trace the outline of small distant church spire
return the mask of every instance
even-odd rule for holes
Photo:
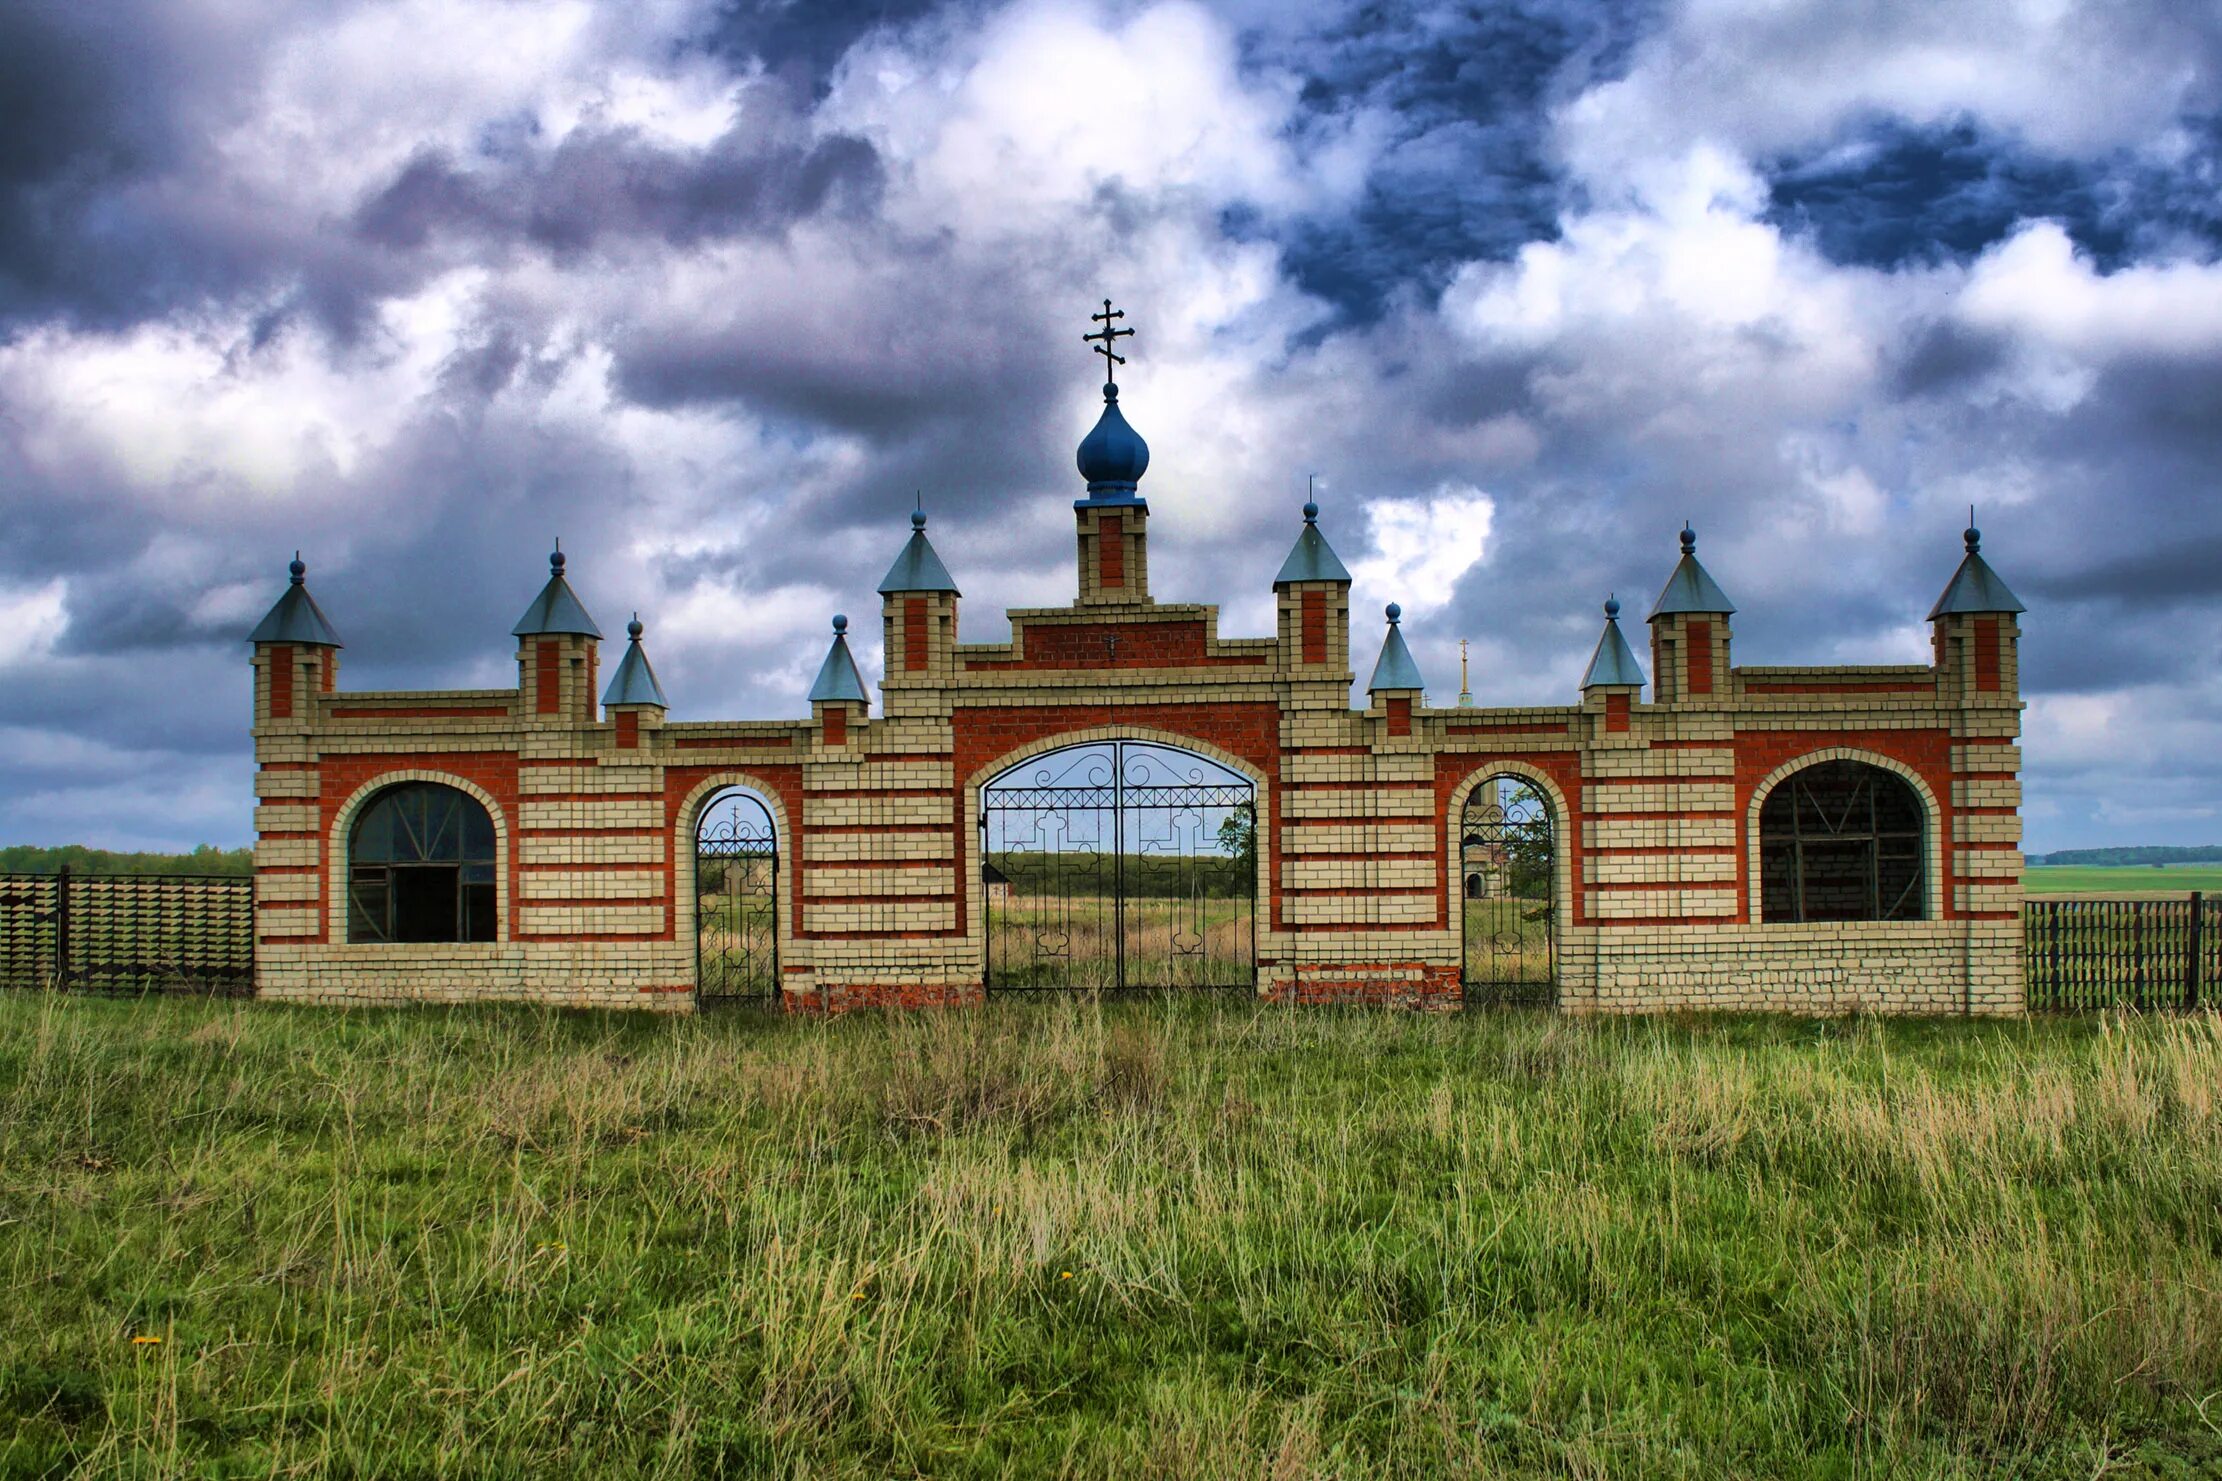
[[[1457,702],[1459,708],[1474,708],[1474,701],[1468,685],[1468,640],[1462,638],[1460,642],[1461,684]]]

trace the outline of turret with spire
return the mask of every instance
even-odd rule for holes
[[[1105,360],[1104,407],[1096,424],[1080,444],[1075,458],[1088,495],[1076,503],[1080,605],[1149,604],[1146,529],[1149,509],[1137,486],[1150,461],[1147,444],[1122,415],[1114,370],[1126,360],[1115,348],[1120,338],[1132,336],[1135,330],[1116,326],[1126,316],[1105,299],[1103,312],[1090,317],[1103,327],[1083,336]]]
[[[615,727],[615,738],[618,749],[634,749],[640,745],[643,732],[660,728],[668,711],[668,701],[642,646],[644,627],[636,611],[627,626],[629,643],[602,701]]]
[[[305,586],[306,566],[297,550],[289,566],[289,586],[248,637],[254,648],[256,723],[307,718],[310,708],[309,695],[331,693],[336,685],[340,639]]]
[[[1981,532],[1974,526],[1972,508],[1969,527],[1964,531],[1964,558],[1929,613],[1936,663],[1943,693],[1957,697],[1996,696],[2010,703],[2018,696],[2018,617],[2026,608],[1980,554]]]
[[[1686,523],[1679,535],[1682,555],[1649,615],[1656,699],[1662,703],[1711,698],[1725,683],[1731,663],[1731,634],[1728,620],[1736,608],[1697,559],[1695,531]]]
[[[869,697],[846,641],[848,617],[839,613],[832,617],[833,639],[808,696],[814,722],[822,744],[831,749],[848,745],[851,721],[861,721],[869,710]]]
[[[1310,499],[1302,507],[1303,525],[1290,552],[1274,578],[1278,620],[1279,653],[1282,671],[1295,681],[1319,681],[1319,691],[1298,691],[1297,703],[1346,707],[1350,680],[1349,600],[1352,578],[1318,527],[1319,505]]]
[[[1401,632],[1402,606],[1392,602],[1385,607],[1387,629],[1382,647],[1368,684],[1369,701],[1385,716],[1390,737],[1402,737],[1411,735],[1413,713],[1423,700],[1424,681]]]
[[[550,577],[511,631],[519,643],[517,657],[523,717],[534,723],[571,725],[596,723],[599,629],[572,592],[565,575],[566,559],[558,541],[550,558]]]
[[[883,648],[886,669],[882,689],[910,685],[934,686],[946,683],[953,676],[959,590],[926,535],[927,517],[921,503],[911,516],[911,537],[877,589],[883,598]]]
[[[1615,596],[1604,602],[1605,626],[1581,683],[1585,709],[1597,712],[1603,720],[1602,729],[1609,734],[1629,731],[1631,708],[1647,681],[1617,622],[1621,608]]]

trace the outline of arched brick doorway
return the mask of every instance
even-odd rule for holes
[[[986,985],[990,991],[1253,988],[1256,969],[1257,796],[1251,779],[1205,756],[1160,742],[1116,739],[1077,744],[1030,757],[984,783],[979,793],[979,870],[986,926]]]
[[[1532,778],[1508,772],[1488,775],[1467,794],[1457,832],[1457,896],[1462,916],[1463,994],[1468,1005],[1550,1005],[1556,1003],[1558,974],[1557,923],[1558,827],[1551,799]]]
[[[706,799],[697,815],[694,852],[697,1002],[703,1004],[734,1002],[776,1005],[779,999],[778,858],[776,825],[768,802],[752,788],[733,786]]]

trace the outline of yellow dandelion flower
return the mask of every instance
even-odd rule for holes
[[[865,1293],[861,1290],[852,1293],[852,1300],[860,1301],[865,1299]]]
[[[1069,1280],[1073,1278],[1073,1273],[1069,1271],[1064,1271],[1061,1275],[1061,1279]]]
[[[131,1338],[133,1345],[158,1345],[164,1340],[160,1335],[136,1335]]]

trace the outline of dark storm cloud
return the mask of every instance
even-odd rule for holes
[[[813,87],[822,87],[834,67],[856,42],[876,29],[901,26],[941,11],[960,9],[941,0],[730,0],[720,8],[705,40],[706,49],[742,64],[757,60],[772,71],[805,77]]]
[[[2010,346],[2002,336],[1939,319],[1912,328],[1910,333],[1893,346],[1887,374],[1894,399],[1961,394],[1972,384],[2002,369]]]
[[[1768,219],[1786,230],[1810,234],[1833,261],[1885,267],[1971,258],[2002,240],[2027,219],[2059,220],[2080,249],[2111,270],[2143,247],[2172,240],[2222,245],[2222,203],[2211,189],[2222,157],[2222,127],[2209,118],[2186,121],[2184,153],[2161,164],[2125,149],[2092,160],[2048,156],[1964,120],[1929,128],[1877,120],[1848,142],[1775,160],[1765,167],[1772,188]]]
[[[1549,155],[1548,108],[1619,71],[1658,7],[1646,0],[1591,5],[1539,0],[1500,5],[1448,5],[1387,1],[1328,16],[1316,28],[1267,23],[1245,38],[1253,64],[1289,68],[1302,78],[1300,129],[1316,130],[1362,109],[1388,121],[1395,134],[1353,210],[1273,227],[1240,213],[1228,218],[1231,233],[1276,235],[1294,281],[1357,322],[1376,320],[1398,293],[1433,293],[1463,261],[1507,258],[1526,242],[1553,238],[1567,190]]]
[[[0,328],[57,319],[96,327],[127,323],[260,284],[277,267],[284,249],[266,224],[243,218],[217,179],[208,140],[252,106],[254,77],[269,30],[256,16],[157,0],[20,0],[0,9]],[[305,21],[317,12],[303,5],[290,18]]]
[[[519,239],[561,256],[592,251],[607,238],[645,238],[687,248],[706,239],[773,232],[827,209],[858,216],[870,210],[881,183],[881,165],[871,144],[851,136],[800,138],[793,115],[780,116],[770,104],[748,109],[726,134],[699,152],[660,145],[629,129],[572,131],[545,160],[495,160],[466,167],[437,149],[422,152],[357,212],[354,225],[361,238],[385,247],[414,252],[442,234],[464,235],[497,244]]]

